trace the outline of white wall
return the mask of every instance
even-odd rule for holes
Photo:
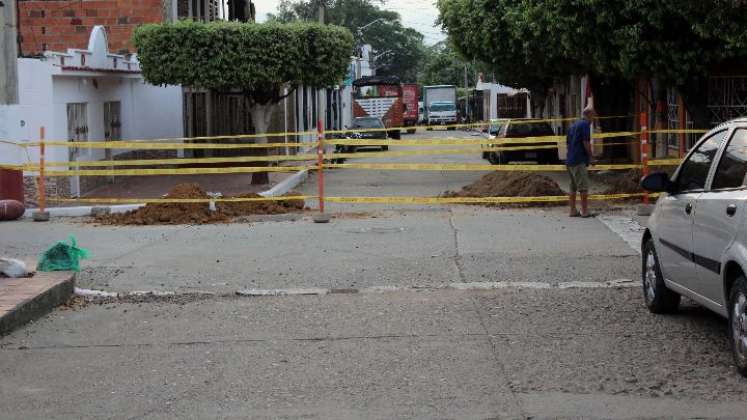
[[[67,120],[67,103],[87,103],[88,140],[101,140],[105,139],[104,126],[104,102],[117,101],[121,102],[122,139],[172,138],[183,137],[183,111],[181,87],[158,87],[145,84],[139,75],[125,74],[109,74],[92,72],[80,73],[66,73],[52,66],[44,59],[19,59],[19,105],[0,106],[0,139],[25,142],[38,140],[40,127],[45,126],[47,141],[68,141]],[[20,148],[0,143],[0,163],[19,164],[26,162],[25,155]],[[60,147],[49,147],[46,155],[48,161],[68,161],[68,149]],[[102,149],[84,149],[81,153],[81,160],[95,160],[104,158],[106,152]],[[38,148],[34,147],[28,149],[32,161],[37,162],[39,157]]]

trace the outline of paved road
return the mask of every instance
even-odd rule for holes
[[[654,317],[643,309],[637,289],[556,290],[506,289],[486,292],[436,291],[314,297],[225,298],[167,303],[123,303],[89,307],[76,311],[57,311],[41,321],[0,340],[0,400],[5,418],[105,418],[128,419],[206,418],[375,419],[408,418],[478,419],[571,416],[618,418],[741,418],[747,401],[747,381],[734,375],[725,337],[725,323],[701,309],[689,306],[680,316]]]
[[[639,276],[639,258],[634,248],[639,233],[625,211],[603,220],[568,219],[562,209],[500,210],[463,206],[430,208],[357,206],[336,208],[337,218],[327,225],[312,224],[307,215],[293,221],[204,226],[126,227],[96,226],[74,220],[57,220],[45,225],[28,222],[0,223],[0,251],[11,256],[37,255],[46,247],[72,233],[93,253],[78,281],[80,286],[122,292],[141,290],[174,291],[177,295],[165,298],[131,298],[56,312],[0,339],[0,404],[3,418],[165,419],[169,418],[342,419],[441,418],[468,419],[572,417],[639,418],[741,418],[747,405],[747,381],[735,376],[723,320],[690,303],[676,316],[652,316],[642,305],[639,288],[562,288],[550,286],[580,281],[592,285]],[[481,174],[361,172],[330,173],[334,195],[434,195],[472,181]],[[252,298],[234,296],[237,290],[316,287],[365,289],[379,286],[406,288],[388,292]],[[475,290],[482,282],[498,282],[507,288]],[[458,154],[447,161],[476,161],[480,157]],[[190,294],[196,290],[216,293],[210,296]]]

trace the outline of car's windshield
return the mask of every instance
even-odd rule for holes
[[[381,121],[377,118],[359,118],[354,121],[354,128],[382,128],[384,127]]]
[[[443,104],[437,103],[432,103],[430,107],[430,111],[433,112],[444,112],[455,111],[455,105],[450,103]]]
[[[551,125],[545,122],[541,123],[522,123],[512,122],[509,127],[507,134],[512,136],[527,137],[552,136],[554,132]]]

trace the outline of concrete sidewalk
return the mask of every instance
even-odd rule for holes
[[[38,319],[60,305],[68,301],[73,293],[75,274],[70,272],[54,272],[52,273],[36,273],[30,278],[0,278],[0,336],[6,334],[28,322]]]
[[[175,418],[269,419],[274,418],[345,419],[438,418],[471,419],[545,417],[625,418],[740,418],[747,403],[747,381],[734,373],[723,320],[702,309],[687,305],[678,316],[658,317],[647,313],[637,289],[605,290],[504,290],[484,292],[437,291],[313,297],[189,299],[185,297],[94,305],[75,311],[57,311],[43,320],[0,340],[0,404],[8,418],[92,419]]]

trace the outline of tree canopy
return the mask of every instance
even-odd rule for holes
[[[271,20],[288,22],[318,19],[318,6],[323,5],[326,9],[324,22],[348,28],[356,37],[356,41],[362,44],[371,44],[377,54],[382,54],[374,63],[378,75],[396,75],[404,81],[415,81],[424,55],[423,35],[415,29],[402,26],[398,13],[380,8],[384,1],[368,0],[282,0],[277,14],[270,16]],[[359,33],[358,29],[378,19],[382,19]]]
[[[463,86],[466,70],[468,86],[475,86],[477,82],[477,76],[479,72],[487,73],[487,67],[478,62],[476,63],[463,59],[447,41],[442,41],[430,47],[426,47],[425,56],[420,67],[420,71],[418,77],[418,83],[424,85],[432,85],[447,84],[459,86]]]
[[[598,78],[618,78],[630,80],[640,77],[653,77],[672,87],[687,91],[689,85],[705,76],[709,69],[729,60],[747,58],[747,9],[738,2],[719,0],[682,1],[675,0],[438,0],[441,23],[458,51],[468,58],[485,61],[494,67],[502,82],[531,88],[548,84],[555,78],[573,74],[586,73]]]
[[[144,78],[155,85],[174,84],[217,90],[237,90],[247,93],[255,103],[262,105],[271,104],[278,101],[284,87],[293,87],[300,85],[319,87],[335,85],[341,82],[347,71],[353,51],[353,38],[349,31],[341,27],[311,23],[263,23],[214,22],[208,23],[188,21],[173,23],[144,25],[135,30],[134,39]]]

